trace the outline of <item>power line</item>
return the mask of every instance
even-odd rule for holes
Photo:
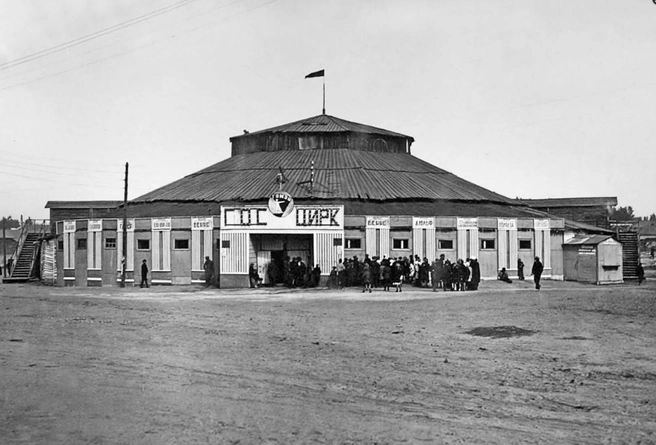
[[[23,160],[8,159],[4,156],[0,161],[0,167],[4,166],[11,167],[20,167],[21,169],[39,171],[51,173],[51,172],[65,170],[78,173],[86,173],[91,175],[106,174],[116,174],[121,171],[113,170],[101,170],[89,168],[81,168],[53,165],[39,164],[31,161],[27,163]],[[46,170],[39,169],[38,167],[45,169]]]
[[[91,176],[96,177],[101,174],[104,175],[113,175],[118,173],[116,172],[100,172],[82,169],[67,169],[72,171],[70,172],[61,172],[62,167],[54,167],[50,169],[45,169],[35,168],[29,163],[25,163],[21,164],[19,163],[7,164],[6,161],[0,162],[0,168],[5,167],[12,169],[20,167],[21,171],[36,172],[47,173],[52,175],[54,174],[58,174],[62,176],[74,174],[79,177],[83,172]]]
[[[118,24],[69,41],[43,50],[38,51],[32,54],[0,64],[0,72],[8,69],[67,49],[110,34],[120,30],[137,24],[182,7],[200,0],[184,0],[177,3],[148,13]]]
[[[94,184],[74,183],[70,183],[53,179],[42,177],[38,177],[16,174],[14,173],[2,172],[3,175],[11,176],[16,177],[35,180],[40,181],[63,183],[70,185],[89,187],[91,186],[95,187],[106,188],[115,188],[107,185]]]
[[[0,88],[0,91],[4,91],[33,83],[42,80],[64,74],[108,60],[132,53],[147,47],[150,46],[161,43],[166,40],[172,39],[177,37],[177,35],[172,35],[167,38],[145,44],[126,51],[120,52],[116,54],[67,69],[32,79],[19,83]],[[270,0],[270,1],[260,4],[246,10],[237,13],[230,16],[224,17],[221,21],[244,14],[276,2],[281,0]],[[207,23],[180,33],[182,34],[196,31],[205,27],[215,25],[215,23]],[[222,6],[228,6],[245,1],[246,0],[238,0]]]
[[[112,46],[119,42],[123,42],[129,39],[126,38],[113,41],[113,42],[90,49],[90,50],[78,53],[62,59],[57,60],[51,63],[45,63],[35,68],[40,69],[61,64],[69,60],[75,59],[85,55],[93,53]],[[205,16],[209,13],[219,9],[231,6],[235,4],[243,2],[248,0],[236,0],[229,3],[219,5],[192,15],[181,20],[182,21],[187,21],[195,18],[199,16]],[[19,71],[13,74],[0,77],[2,81],[16,77],[26,75],[36,70],[34,68],[25,70],[21,72]],[[142,36],[145,37],[153,33],[149,33]],[[69,70],[60,72],[62,73],[71,71]]]

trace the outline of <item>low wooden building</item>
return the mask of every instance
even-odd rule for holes
[[[518,199],[519,203],[548,213],[552,215],[606,229],[610,229],[610,222],[609,218],[612,211],[618,203],[617,197],[577,197],[573,198],[557,198],[535,199]]]
[[[592,235],[590,236],[577,236],[568,240],[563,244],[564,274],[565,280],[604,284],[623,283],[622,262],[622,244],[611,237],[606,235]]]

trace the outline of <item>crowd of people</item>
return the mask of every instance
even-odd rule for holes
[[[453,263],[443,255],[431,262],[425,256],[422,260],[417,254],[413,257],[381,258],[375,256],[370,258],[367,254],[362,261],[356,256],[351,259],[339,260],[338,264],[332,268],[328,282],[328,288],[340,288],[361,286],[363,292],[372,292],[372,288],[381,288],[385,291],[389,291],[393,286],[396,292],[402,292],[404,284],[420,287],[432,287],[433,291],[440,289],[454,291],[477,290],[480,282],[480,266],[476,258],[459,259]]]
[[[282,277],[282,281],[285,286],[289,288],[318,287],[321,275],[321,269],[318,264],[313,267],[305,263],[301,257],[285,257],[280,267],[274,260],[268,263],[266,270],[269,285],[279,282],[279,277]],[[263,279],[259,275],[255,267],[252,263],[249,270],[249,274],[251,281],[251,287],[259,287],[262,283]]]

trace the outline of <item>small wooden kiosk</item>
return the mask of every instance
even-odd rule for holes
[[[585,236],[577,236],[563,243],[564,267],[564,280],[587,282],[598,284],[623,283],[622,256],[622,244],[607,235],[589,235]]]

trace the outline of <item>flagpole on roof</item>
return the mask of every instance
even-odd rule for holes
[[[308,78],[320,77],[324,78],[322,79],[323,87],[323,101],[322,114],[326,115],[325,114],[325,70],[323,69],[318,71],[309,74],[305,76],[306,80]]]

